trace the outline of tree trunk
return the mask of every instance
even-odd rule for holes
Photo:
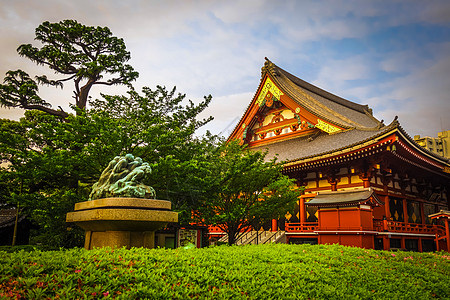
[[[234,244],[235,242],[235,232],[229,232],[228,235],[228,245],[230,246]]]
[[[66,119],[69,115],[65,111],[59,110],[55,110],[44,106],[38,105],[23,105],[23,108],[29,110],[39,110],[55,116],[60,117],[63,119]]]
[[[87,84],[80,88],[80,91],[78,95],[77,107],[83,110],[86,108],[88,97],[90,90],[93,85],[96,81],[95,79],[90,79]]]
[[[238,233],[238,226],[234,225],[232,226],[228,225],[227,229],[228,237],[228,245],[233,245],[236,241],[236,237]]]

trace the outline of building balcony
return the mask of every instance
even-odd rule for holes
[[[445,235],[445,228],[440,225],[422,224],[401,222],[393,221],[382,220],[378,221],[374,221],[374,228],[376,231],[383,232],[407,233],[410,234],[422,234]]]
[[[421,224],[409,223],[390,221],[384,221],[374,221],[373,232],[388,232],[397,233],[437,235],[436,234],[440,236],[445,235],[445,228],[439,225]],[[304,223],[285,223],[285,231],[288,233],[310,233],[317,232],[325,230],[328,231],[332,230],[339,231],[362,230],[364,229],[359,227],[345,228],[319,228],[318,222],[308,222]]]
[[[313,232],[317,230],[318,228],[318,222],[308,222],[304,223],[286,223],[285,226],[285,231],[289,233],[290,232],[294,233],[295,232]]]

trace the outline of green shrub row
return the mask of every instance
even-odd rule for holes
[[[18,245],[14,246],[0,246],[0,251],[9,252],[9,253],[14,252],[24,251],[28,252],[40,250],[41,251],[49,251],[60,250],[60,248],[58,247],[54,247],[47,245]]]
[[[92,250],[74,249],[55,251],[21,251],[12,253],[0,252],[0,298],[5,299],[11,298],[42,299],[101,299],[105,298],[126,299],[332,299],[421,299],[448,298],[450,294],[450,255],[446,253],[422,253],[378,251],[335,245],[277,245],[224,246],[198,249],[150,249],[134,248],[130,250],[105,248]]]

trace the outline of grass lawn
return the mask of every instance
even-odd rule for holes
[[[392,252],[370,250],[336,245],[297,245],[275,244],[274,245],[224,246],[199,249],[150,249],[135,248],[130,250],[105,248],[92,250],[76,249],[56,251],[22,251],[10,253],[0,250],[0,299],[101,299],[105,298],[130,299],[283,299],[450,299],[450,255],[444,252],[436,253]]]

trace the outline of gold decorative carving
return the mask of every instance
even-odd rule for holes
[[[315,126],[315,127],[320,129],[328,133],[334,133],[339,131],[342,130],[329,124],[319,119],[318,118],[318,122]]]
[[[266,98],[266,106],[268,107],[272,107],[273,103],[273,95],[269,92],[268,92],[265,98]]]
[[[271,124],[276,123],[282,121],[286,120],[285,119],[283,115],[282,116],[281,112],[276,112],[275,111],[274,116],[271,121]]]
[[[285,215],[285,218],[289,221],[292,216],[292,213],[291,215],[288,211]]]
[[[260,132],[262,133],[258,133],[258,135],[260,139],[264,139],[266,136],[267,132]]]
[[[278,101],[282,95],[284,95],[282,91],[277,87],[269,77],[267,77],[263,85],[263,87],[256,101],[256,103],[260,106],[262,106],[265,102],[266,95],[269,93],[273,95]],[[271,100],[273,100],[272,98],[271,96]]]

